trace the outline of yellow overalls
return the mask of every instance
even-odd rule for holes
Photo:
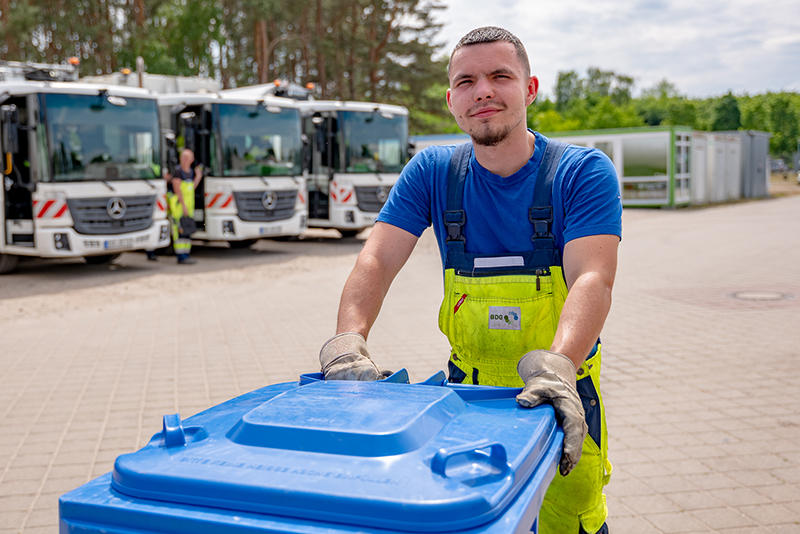
[[[534,250],[520,252],[489,255],[467,253],[463,229],[467,219],[463,207],[463,189],[472,148],[470,143],[457,147],[450,164],[447,203],[444,219],[447,230],[444,286],[445,294],[439,313],[439,327],[451,343],[451,354],[448,364],[451,382],[522,388],[524,384],[516,370],[518,360],[530,350],[551,348],[567,291],[560,254],[556,248],[551,230],[553,211],[550,200],[554,177],[565,144],[549,139],[540,166],[529,216],[533,229]],[[593,534],[602,528],[608,514],[602,487],[609,481],[612,468],[607,458],[607,432],[599,384],[601,355],[599,343],[577,372],[577,387],[585,412],[589,430],[583,445],[581,458],[575,469],[565,478],[557,472],[546,494],[539,516],[539,533],[544,534],[577,534],[584,531]]]
[[[178,257],[188,256],[191,251],[191,239],[185,236],[181,236],[179,232],[179,221],[182,216],[193,217],[195,205],[195,191],[194,182],[181,179],[180,184],[181,191],[188,213],[184,214],[184,211],[177,193],[168,193],[167,197],[172,230],[173,248]],[[183,172],[179,167],[175,172]]]

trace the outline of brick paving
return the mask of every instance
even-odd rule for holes
[[[603,394],[607,406],[613,476],[607,489],[612,533],[800,533],[800,348],[800,196],[795,196],[700,209],[626,210],[613,308],[604,331]],[[184,417],[266,384],[295,380],[300,373],[315,370],[319,347],[333,332],[339,293],[360,248],[360,241],[332,239],[324,232],[319,237],[286,243],[262,241],[250,252],[207,247],[195,249],[198,265],[178,268],[164,258],[155,265],[136,254],[124,254],[111,269],[74,263],[23,262],[17,274],[0,278],[0,534],[57,532],[57,497],[111,469],[115,457],[143,446],[160,427],[163,414],[179,412]],[[426,378],[444,366],[448,346],[435,325],[441,289],[438,250],[427,233],[393,287],[369,341],[374,358],[385,368],[407,367],[414,382]],[[770,296],[764,291],[787,294],[783,300],[751,300]]]

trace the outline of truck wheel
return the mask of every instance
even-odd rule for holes
[[[352,230],[348,229],[348,230],[344,229],[340,229],[337,231],[339,231],[343,238],[353,238],[358,234],[364,229],[356,229]]]
[[[15,269],[17,265],[19,260],[19,256],[12,255],[6,254],[0,254],[0,274],[6,274],[11,273]]]
[[[246,239],[248,240],[233,241],[229,241],[229,246],[233,249],[242,249],[249,248],[256,243],[259,239]]]
[[[87,264],[94,265],[103,265],[109,263],[120,256],[122,254],[116,253],[118,254],[95,255],[93,256],[88,256],[84,257]]]

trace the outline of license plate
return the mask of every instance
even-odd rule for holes
[[[260,227],[259,231],[260,235],[274,235],[281,234],[282,230],[282,226],[275,226],[271,227]]]
[[[104,249],[116,249],[121,248],[132,247],[135,241],[131,238],[125,238],[123,239],[108,240],[104,241]]]

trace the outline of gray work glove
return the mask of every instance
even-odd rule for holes
[[[546,403],[552,404],[557,418],[564,431],[564,439],[559,471],[564,477],[576,466],[580,458],[583,444],[588,428],[585,419],[585,413],[576,386],[576,368],[568,357],[560,353],[544,350],[535,350],[524,355],[518,362],[517,370],[525,385],[524,390],[515,398],[520,405],[530,408]]]
[[[373,381],[385,378],[385,373],[371,360],[364,337],[357,333],[349,332],[336,335],[327,341],[323,346],[320,352],[319,359],[325,380]]]

